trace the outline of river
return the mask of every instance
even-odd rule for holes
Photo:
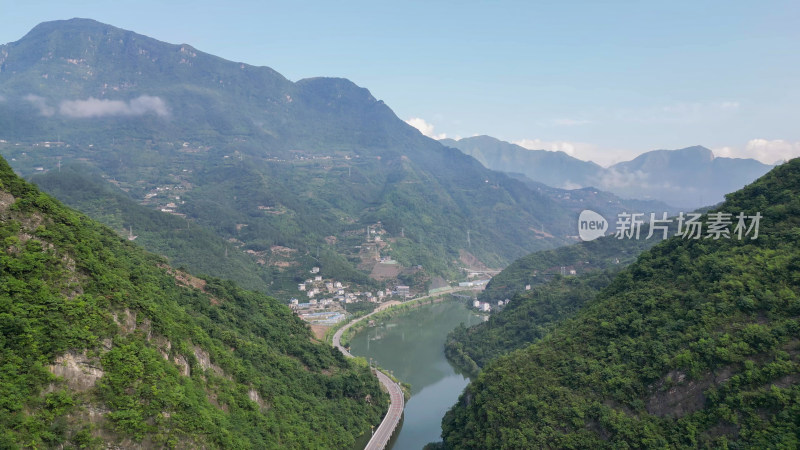
[[[351,353],[377,362],[379,366],[391,371],[396,378],[411,385],[411,397],[407,403],[400,431],[393,440],[391,448],[395,450],[420,449],[427,443],[441,440],[441,420],[446,411],[454,405],[469,379],[449,363],[444,354],[444,344],[448,333],[463,321],[467,326],[478,323],[483,317],[469,311],[461,300],[425,305],[390,318],[372,328],[368,328],[351,339]]]

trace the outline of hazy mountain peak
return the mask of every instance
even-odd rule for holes
[[[715,157],[712,151],[705,147],[697,145],[681,149],[673,150],[656,150],[643,153],[632,160],[616,164],[612,167],[619,166],[619,167],[635,165],[636,166],[649,165],[655,167],[665,164],[673,166],[689,166],[699,164],[705,164],[711,162]]]
[[[443,144],[456,148],[474,157],[489,168],[509,172],[522,173],[530,179],[550,186],[571,189],[590,186],[609,191],[624,198],[655,199],[679,207],[693,208],[716,203],[722,200],[724,194],[740,188],[767,172],[772,167],[751,159],[739,159],[716,157],[710,149],[700,145],[674,150],[655,150],[646,152],[629,161],[620,162],[608,168],[604,168],[594,163],[580,160],[565,153],[540,150],[531,150],[487,136],[476,136],[459,140],[443,140]]]

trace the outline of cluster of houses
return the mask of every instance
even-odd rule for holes
[[[482,302],[476,299],[473,302],[473,308],[474,308],[482,312],[490,312],[493,310],[490,302]],[[504,300],[499,300],[496,304],[495,309],[501,309],[510,302],[510,299],[506,299]]]
[[[186,190],[182,185],[166,185],[162,186],[159,186],[149,191],[144,197],[144,204],[157,204],[159,211],[182,217],[185,217],[185,215],[176,211],[180,204],[184,204],[186,202],[182,200],[179,194]]]
[[[397,286],[395,290],[359,291],[350,290],[348,286],[338,281],[324,278],[320,273],[319,267],[313,267],[310,271],[314,276],[297,285],[298,290],[306,295],[308,301],[302,302],[296,298],[290,299],[290,306],[294,309],[315,309],[331,305],[346,304],[364,301],[375,303],[379,303],[394,295],[406,298],[410,295],[409,286]]]

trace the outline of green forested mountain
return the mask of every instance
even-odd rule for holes
[[[489,316],[488,320],[468,328],[462,324],[449,333],[445,345],[445,352],[448,359],[462,369],[475,374],[489,362],[502,355],[527,346],[543,337],[562,321],[573,315],[610,283],[614,275],[623,268],[618,266],[609,269],[594,271],[578,276],[568,276],[554,275],[552,279],[546,283],[532,286],[531,290],[518,293],[504,298],[511,300],[500,311]]]
[[[476,372],[491,360],[501,355],[526,346],[541,338],[562,321],[578,311],[612,281],[615,275],[634,261],[639,254],[661,241],[662,236],[657,233],[649,239],[644,239],[649,233],[650,224],[644,223],[641,230],[641,239],[620,239],[612,234],[592,241],[586,241],[556,249],[539,251],[515,261],[491,279],[485,290],[479,294],[479,299],[493,304],[503,300],[506,304],[496,313],[491,315],[487,321],[468,328],[462,326],[455,329],[448,335],[445,351],[450,360],[467,371]],[[674,222],[669,228],[669,236],[677,233],[677,227]]]
[[[169,267],[163,258],[149,254],[107,228],[69,209],[16,176],[5,162],[0,160],[0,302],[0,448],[94,448],[143,446],[157,448],[345,448],[379,421],[389,399],[366,367],[356,367],[333,348],[314,339],[307,325],[274,299],[237,288],[233,283],[212,278],[200,279]]]
[[[476,372],[491,360],[501,355],[526,346],[541,338],[560,322],[575,313],[609,284],[616,274],[635,260],[640,253],[661,241],[657,235],[650,239],[619,239],[613,235],[554,249],[536,252],[515,261],[491,279],[485,290],[478,295],[480,300],[492,303],[511,300],[498,312],[491,315],[487,321],[468,328],[462,326],[455,329],[449,334],[445,349],[448,358],[465,370]],[[649,225],[645,224],[642,229],[642,238],[648,234]],[[669,233],[674,234],[677,229],[673,226]]]
[[[288,285],[306,274],[311,265],[321,265],[324,274],[330,266],[352,278],[365,278],[375,261],[358,254],[365,228],[379,223],[386,233],[381,255],[393,257],[406,267],[420,265],[429,273],[455,275],[464,251],[495,268],[529,252],[562,244],[575,228],[575,216],[552,199],[503,174],[486,169],[474,159],[426,137],[395,116],[385,104],[348,80],[323,77],[290,82],[272,69],[223,60],[185,45],[173,45],[86,19],[42,23],[17,42],[0,45],[0,138],[0,151],[24,177],[78,161],[93,166],[105,178],[127,192],[136,201],[160,208],[175,202],[173,211],[237,244],[239,250],[258,252]],[[291,260],[272,265],[282,252],[292,254]],[[309,261],[319,253],[326,261]]]
[[[642,239],[619,239],[612,234],[592,241],[585,241],[555,249],[536,252],[514,261],[490,281],[486,288],[479,296],[481,300],[494,302],[508,298],[523,291],[527,285],[534,286],[550,281],[556,275],[566,275],[582,275],[593,271],[609,269],[618,266],[624,266],[630,263],[643,251],[661,241],[658,234],[649,239],[644,239],[649,229],[646,223],[643,228]],[[608,227],[614,227],[613,222]]]
[[[600,448],[661,447],[794,448],[800,444],[800,345],[800,238],[800,159],[783,164],[743,190],[730,194],[717,212],[761,217],[757,240],[748,236],[717,239],[690,239],[672,238],[649,249],[571,317],[557,325],[539,341],[491,361],[463,393],[457,405],[443,419],[443,440],[449,448]]]
[[[84,166],[74,165],[29,178],[38,187],[68,205],[111,227],[122,235],[135,236],[135,242],[150,251],[167,257],[171,266],[185,268],[195,274],[209,274],[236,282],[240,287],[265,292],[270,291],[271,272],[260,267],[255,258],[237,250],[236,246],[224,240],[216,234],[198,225],[176,216],[141,205]]]

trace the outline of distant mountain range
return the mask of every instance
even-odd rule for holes
[[[564,200],[513,177],[484,167],[475,159],[428,138],[404,122],[365,89],[341,78],[314,78],[291,82],[272,69],[223,60],[185,45],[172,45],[85,18],[42,23],[18,41],[0,46],[0,154],[24,176],[50,171],[47,187],[60,195],[87,200],[85,189],[76,196],[67,192],[75,183],[58,177],[56,168],[78,162],[135,201],[199,224],[230,243],[234,251],[248,252],[254,264],[260,264],[260,284],[287,295],[318,264],[324,275],[366,283],[379,258],[391,258],[410,270],[398,275],[423,290],[434,273],[452,278],[473,261],[497,268],[522,255],[568,242],[575,233],[578,208],[610,208],[608,199]],[[126,230],[134,220],[102,213],[100,219]],[[382,232],[380,244],[366,238],[367,227]],[[176,245],[149,240],[152,250]],[[220,259],[228,254],[217,246]]]
[[[659,200],[679,208],[694,208],[716,204],[722,201],[725,194],[741,188],[767,172],[773,167],[752,159],[743,159],[715,157],[711,150],[699,145],[678,150],[657,150],[644,153],[630,161],[618,163],[607,168],[572,157],[565,153],[542,150],[532,150],[487,136],[478,136],[459,140],[446,139],[439,141],[474,157],[487,167],[499,171],[520,173],[531,179],[554,187],[571,189],[591,186],[627,198]]]

